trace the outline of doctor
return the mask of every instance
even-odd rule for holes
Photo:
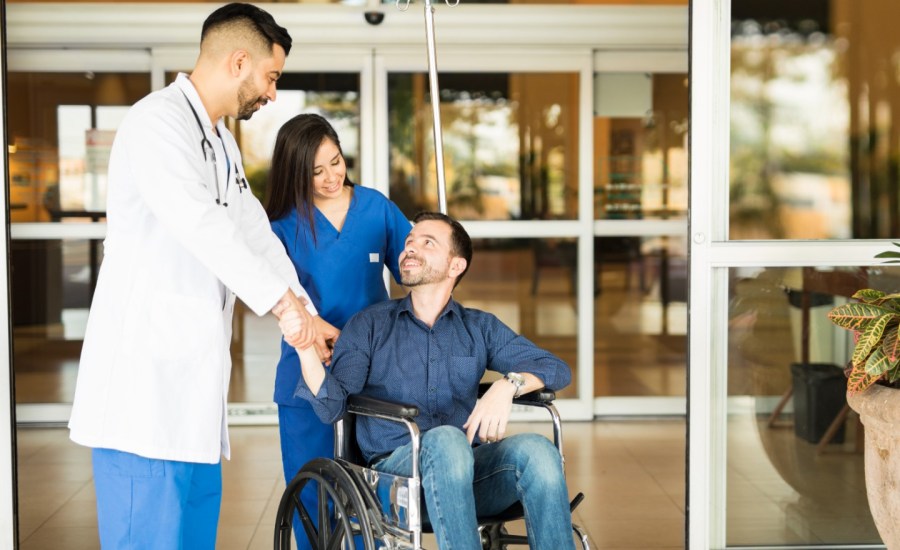
[[[105,548],[214,549],[221,496],[221,457],[230,458],[226,407],[231,365],[229,351],[235,295],[259,315],[295,311],[305,319],[297,338],[316,345],[326,357],[325,339],[333,336],[333,328],[318,317],[312,304],[304,306],[306,295],[280,241],[273,234],[262,206],[248,189],[237,144],[223,123],[225,115],[244,120],[276,96],[276,84],[291,46],[291,37],[267,12],[248,4],[229,4],[214,11],[203,23],[199,57],[191,75],[179,74],[175,83],[142,99],[132,107],[118,129],[109,164],[108,227],[104,255],[85,336],[69,428],[72,441],[92,448],[101,547]]]

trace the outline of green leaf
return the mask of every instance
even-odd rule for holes
[[[852,355],[852,359],[853,364],[858,364],[866,360],[872,352],[880,343],[885,330],[891,320],[897,315],[893,313],[888,313],[878,317],[873,321],[868,323],[865,329],[860,335]],[[879,347],[875,352],[880,354],[882,357],[886,357]]]
[[[893,326],[885,331],[881,347],[882,352],[892,361],[896,361],[900,360],[900,331],[897,326]]]
[[[880,253],[875,256],[877,258],[900,258],[900,252],[896,251],[885,251]],[[895,259],[884,263],[890,264],[895,263],[900,263],[900,260]],[[900,247],[900,243],[896,242],[891,243],[895,246]]]
[[[831,322],[840,327],[848,330],[863,331],[867,329],[869,323],[885,315],[896,315],[892,310],[875,305],[864,303],[860,303],[852,302],[835,307],[828,313],[828,317]]]
[[[856,291],[852,297],[852,298],[860,300],[866,303],[874,303],[884,298],[885,293],[881,291],[872,289],[861,289]]]
[[[900,361],[897,366],[891,369],[883,375],[888,381],[888,382],[892,384],[900,380]]]
[[[880,348],[876,348],[871,354],[865,364],[866,373],[877,378],[879,378],[893,367],[897,365],[897,362],[893,362],[882,352]]]
[[[848,381],[848,392],[852,394],[858,393],[863,391],[873,384],[879,377],[868,375],[864,366],[860,365],[861,366],[854,366],[850,374]]]

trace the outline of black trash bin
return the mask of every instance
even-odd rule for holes
[[[826,363],[793,363],[791,367],[793,388],[794,422],[795,435],[809,442],[818,443],[846,402],[846,390],[847,380],[840,366]],[[843,443],[844,427],[842,424],[832,440],[833,443]]]

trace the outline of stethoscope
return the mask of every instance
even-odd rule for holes
[[[216,182],[216,204],[227,207],[228,203],[222,200],[218,183],[218,173],[215,152],[211,143],[207,138],[204,128],[198,114],[186,94],[183,93],[196,121],[202,137],[200,143],[205,162],[211,159],[214,171]],[[237,166],[235,166],[235,182],[241,194],[248,186],[247,180],[241,175]],[[224,143],[223,144],[223,152],[225,153],[226,167],[226,177],[225,194],[227,198],[227,191],[228,181],[230,177],[231,165]]]

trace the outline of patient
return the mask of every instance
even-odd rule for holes
[[[462,225],[442,213],[425,212],[418,214],[400,257],[402,284],[411,290],[405,298],[378,303],[361,311],[348,321],[334,348],[332,367],[326,371],[312,347],[300,351],[303,378],[295,394],[309,401],[323,422],[334,422],[344,414],[348,394],[359,394],[416,406],[420,412],[416,420],[422,433],[420,463],[426,512],[441,549],[481,549],[476,517],[497,514],[519,500],[523,504],[530,548],[545,549],[574,549],[569,501],[559,452],[547,438],[536,434],[505,435],[514,397],[545,387],[556,390],[570,383],[570,370],[562,360],[515,333],[490,313],[463,307],[450,296],[472,262],[472,242]],[[405,477],[411,475],[411,443],[404,425],[365,416],[357,419],[357,439],[362,452],[373,469]],[[503,374],[481,398],[477,398],[478,385],[486,368]],[[292,315],[283,316],[280,324],[288,342],[299,324]]]

